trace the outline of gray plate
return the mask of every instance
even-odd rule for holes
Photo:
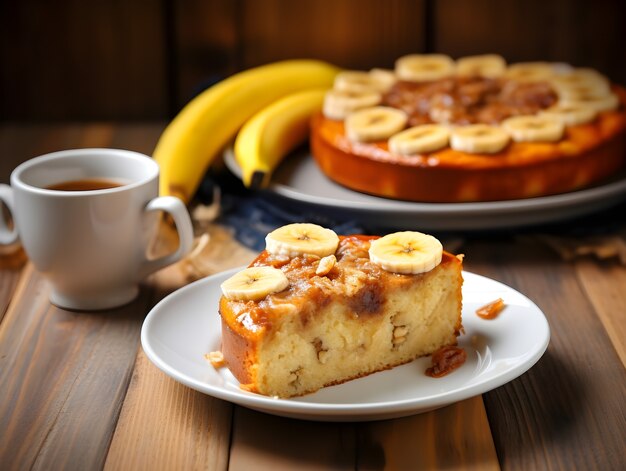
[[[622,173],[603,184],[582,190],[556,195],[516,200],[468,203],[421,203],[393,200],[369,195],[350,190],[331,181],[320,171],[308,150],[295,153],[285,160],[276,171],[269,187],[265,192],[278,197],[288,206],[303,205],[315,209],[330,216],[353,219],[365,223],[397,228],[427,230],[482,230],[519,227],[558,222],[593,213],[617,204],[626,198],[626,175]],[[241,171],[234,157],[232,148],[228,148],[224,155],[225,164],[237,176],[241,177]]]

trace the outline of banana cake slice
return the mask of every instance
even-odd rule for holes
[[[409,362],[418,357],[428,355],[445,346],[456,345],[461,328],[462,257],[445,252],[437,238],[417,232],[400,232],[381,237],[356,235],[338,236],[332,231],[313,224],[290,224],[271,232],[266,239],[266,248],[249,266],[223,283],[219,309],[222,322],[222,351],[226,364],[244,389],[269,396],[290,397],[313,392],[323,387],[340,383]]]

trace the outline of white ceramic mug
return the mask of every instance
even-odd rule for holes
[[[12,229],[0,215],[0,244],[14,244],[19,237],[27,255],[37,270],[44,274],[51,283],[50,302],[61,307],[79,310],[95,310],[111,308],[128,303],[138,295],[138,282],[147,275],[180,259],[190,250],[194,238],[189,214],[182,201],[174,197],[158,197],[159,168],[154,160],[144,155],[130,151],[111,149],[77,149],[52,153],[32,159],[18,166],[11,174],[11,186],[0,184],[0,198],[10,210],[14,221]],[[173,253],[151,261],[147,256],[148,248],[158,229],[159,210],[169,214],[175,222],[179,237],[179,246]],[[67,191],[67,182],[94,180],[104,180],[120,185],[103,189]]]

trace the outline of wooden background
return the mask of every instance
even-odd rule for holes
[[[161,120],[171,118],[197,91],[237,70],[284,58],[309,57],[324,59],[348,68],[390,67],[399,55],[415,52],[443,52],[455,56],[496,51],[512,62],[531,60],[561,61],[597,68],[619,83],[626,84],[626,63],[624,49],[626,34],[626,2],[615,0],[574,1],[564,0],[261,0],[19,0],[0,0],[0,120],[7,122],[89,120]]]

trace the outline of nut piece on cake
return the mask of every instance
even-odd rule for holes
[[[243,278],[241,272],[223,283],[219,309],[222,320],[222,351],[227,364],[244,389],[269,396],[290,397],[313,392],[323,387],[340,383],[409,362],[418,357],[430,354],[444,346],[456,345],[461,328],[462,259],[444,251],[439,241],[432,236],[416,232],[399,232],[382,237],[357,235],[338,236],[331,230],[312,224],[290,224],[268,234],[266,248],[251,264]]]

